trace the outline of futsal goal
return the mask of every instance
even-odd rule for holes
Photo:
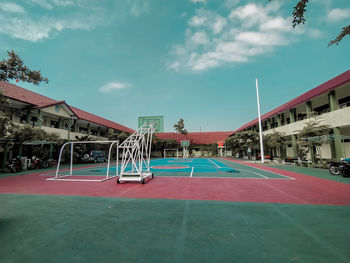
[[[179,150],[177,149],[164,149],[164,158],[173,157],[179,158]]]
[[[119,144],[119,141],[71,141],[64,144],[63,145],[60,150],[55,176],[53,178],[49,178],[46,180],[69,181],[101,182],[117,177],[118,175]],[[100,158],[103,161],[107,160],[107,167],[102,165],[103,169],[97,170],[88,170],[88,168],[81,167],[77,168],[78,169],[73,168],[74,163],[74,159],[77,155],[77,147],[82,151],[84,151],[81,149],[104,148],[108,149],[108,153],[106,156],[102,154],[102,151],[90,151],[98,154],[91,159],[86,161],[92,161],[96,160],[98,162]],[[63,156],[69,159],[69,168],[61,169]],[[115,165],[115,175],[110,174],[110,168]],[[112,159],[112,153],[116,154],[115,155],[115,163]],[[94,173],[94,171],[102,171],[102,175],[101,173]],[[89,155],[86,155],[85,158],[89,158]],[[87,147],[88,144],[91,147]],[[102,144],[105,147],[101,147]],[[101,179],[97,179],[98,176]]]

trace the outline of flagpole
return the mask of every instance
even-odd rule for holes
[[[258,116],[259,125],[259,129],[260,145],[260,150],[261,162],[264,163],[264,157],[263,140],[262,135],[261,118],[260,110],[259,93],[258,84],[258,80],[256,77],[256,84],[257,100]]]

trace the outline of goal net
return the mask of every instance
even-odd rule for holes
[[[179,153],[178,149],[164,149],[164,158],[172,157],[179,158]]]
[[[119,141],[71,141],[66,143],[61,147],[58,160],[56,172],[54,178],[49,178],[46,180],[73,181],[83,181],[102,182],[117,177],[118,173],[119,145]]]

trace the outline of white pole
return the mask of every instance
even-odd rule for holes
[[[263,141],[262,134],[261,119],[260,106],[259,97],[258,80],[256,77],[256,84],[257,100],[258,116],[259,126],[259,130],[260,144],[260,148],[261,152],[260,154],[261,158],[261,162],[264,163],[264,156]]]

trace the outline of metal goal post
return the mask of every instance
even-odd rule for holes
[[[118,176],[119,156],[119,141],[71,141],[62,145],[59,155],[55,177],[46,179],[48,180],[69,181],[81,181],[90,182],[88,181],[97,182],[101,182],[114,178]],[[83,178],[85,179],[75,178],[68,178],[73,176],[73,159],[74,145],[76,144],[109,144],[107,168],[106,174],[104,178],[100,179],[89,179]],[[69,174],[59,175],[60,166],[62,158],[62,155],[63,151],[68,145],[70,149],[70,161]],[[109,174],[109,170],[112,164],[111,161],[111,156],[112,150],[115,145],[116,149],[116,161],[115,165],[116,169],[116,173],[115,175],[111,175]]]
[[[170,152],[174,152],[172,153],[176,152],[176,159],[177,158],[179,158],[179,150],[177,149],[164,149],[164,158],[168,158],[167,157],[166,153]],[[168,156],[171,157],[175,157],[175,156]]]

